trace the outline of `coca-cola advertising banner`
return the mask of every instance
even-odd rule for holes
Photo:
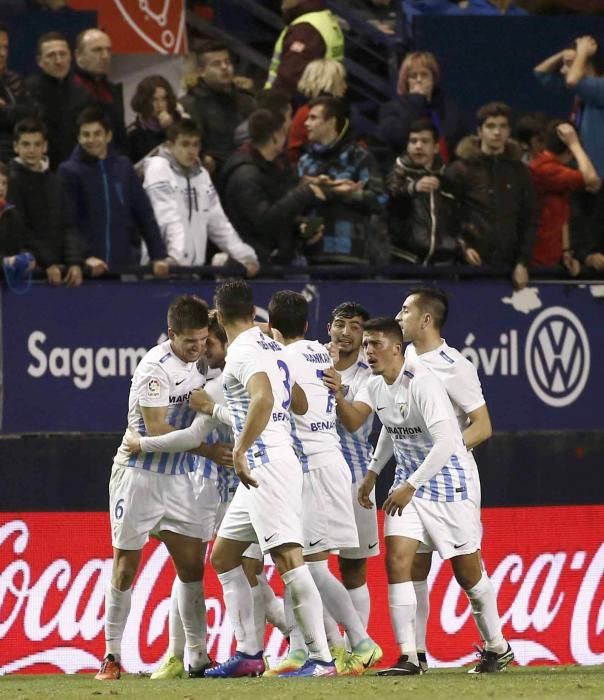
[[[139,360],[149,348],[166,338],[166,309],[175,294],[195,292],[211,303],[215,287],[213,283],[169,283],[153,282],[137,284],[98,282],[76,289],[54,289],[36,285],[26,295],[2,294],[2,431],[6,433],[74,431],[93,432],[118,432],[125,427],[130,378]],[[459,349],[478,369],[496,431],[567,430],[601,430],[601,388],[604,384],[604,364],[596,361],[597,348],[604,347],[604,285],[541,284],[513,293],[509,283],[472,280],[461,282],[443,282],[442,286],[450,295],[450,314],[443,333],[449,343]],[[372,315],[397,314],[412,282],[300,282],[253,282],[258,318],[266,320],[268,302],[273,292],[287,287],[303,293],[310,300],[310,338],[326,339],[331,310],[346,299],[363,303]]]
[[[483,513],[484,531],[483,556],[496,591],[505,637],[510,641],[519,664],[554,663],[599,664],[604,662],[604,506],[487,509]],[[112,564],[108,515],[97,513],[5,513],[0,516],[0,673],[90,672],[97,669],[104,652],[104,590],[110,578]],[[124,637],[123,662],[126,672],[149,672],[157,667],[167,647],[169,597],[174,571],[164,546],[152,541],[145,549],[139,575],[133,587],[132,606]],[[430,576],[431,604],[427,645],[432,666],[457,666],[473,660],[472,643],[479,641],[467,600],[452,575],[450,566],[435,555]],[[383,556],[371,559],[368,574],[372,602],[370,633],[384,648],[386,662],[398,656],[390,624]],[[217,578],[209,565],[206,570],[205,591],[208,614],[208,649],[218,662],[227,658],[234,647],[233,631],[226,614]],[[287,649],[279,631],[267,628],[266,652],[274,664]],[[273,567],[267,567],[268,576],[280,596],[284,588]]]

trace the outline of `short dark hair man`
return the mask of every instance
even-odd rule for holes
[[[509,268],[512,272],[512,278],[515,286],[521,289],[528,284],[528,264],[531,258],[537,226],[537,212],[534,189],[528,169],[521,161],[520,149],[510,141],[511,127],[511,112],[509,106],[503,103],[493,102],[482,106],[477,112],[478,136],[463,138],[457,149],[458,160],[449,167],[448,174],[457,187],[462,207],[464,256],[468,264],[478,266],[484,263]]]
[[[166,252],[150,202],[131,163],[127,157],[116,154],[111,145],[113,134],[110,120],[105,111],[97,107],[85,109],[78,117],[78,145],[70,158],[59,166],[59,173],[63,179],[66,192],[75,213],[78,229],[85,242],[86,263],[93,277],[102,275],[113,266],[128,266],[140,263],[140,252],[132,238],[132,229],[134,224],[147,245],[155,276],[165,276],[168,272],[168,264],[165,260]]]
[[[93,100],[88,91],[80,85],[76,84],[71,73],[71,51],[68,41],[64,35],[54,31],[45,33],[38,39],[36,58],[40,72],[27,78],[26,85],[38,105],[40,115],[48,128],[48,155],[51,169],[56,170],[61,162],[67,159],[77,144],[77,116],[84,108],[93,104]]]
[[[287,125],[284,116],[280,113],[264,109],[253,112],[248,121],[250,143],[243,144],[224,164],[218,184],[225,211],[242,238],[255,248],[262,262],[289,263],[297,252],[302,249],[303,243],[299,217],[325,197],[318,186],[300,181],[291,170],[283,165],[280,159],[287,139]]]

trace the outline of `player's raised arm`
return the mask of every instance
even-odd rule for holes
[[[334,394],[336,405],[336,413],[342,424],[349,432],[354,432],[360,428],[373,411],[372,407],[363,402],[357,401],[350,403],[346,401],[342,390],[341,377],[338,371],[332,368],[329,368],[323,371],[323,379],[324,383]]]

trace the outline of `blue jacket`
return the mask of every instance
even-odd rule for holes
[[[58,171],[64,182],[66,196],[71,200],[77,226],[85,242],[85,257],[96,256],[111,265],[126,265],[137,264],[140,259],[137,232],[145,240],[152,260],[166,258],[166,250],[150,202],[132,165],[128,158],[117,154],[111,149],[106,159],[102,160],[89,156],[80,146],[76,146],[69,159],[60,165]]]

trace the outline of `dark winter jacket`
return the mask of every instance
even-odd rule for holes
[[[454,188],[446,176],[445,166],[439,156],[435,158],[432,169],[414,165],[407,155],[397,159],[393,170],[387,180],[387,188],[390,198],[388,209],[389,230],[393,247],[393,255],[408,261],[420,264],[454,262],[459,254],[459,243],[460,227],[458,221],[458,200],[454,193]],[[441,183],[439,189],[433,192],[419,192],[415,189],[418,181],[427,176],[437,177]]]
[[[85,255],[97,257],[112,265],[127,265],[139,263],[140,258],[137,233],[145,240],[152,260],[166,258],[166,250],[148,198],[129,159],[110,150],[106,159],[100,160],[90,156],[78,145],[69,159],[59,166],[59,173],[63,179],[65,190],[74,212],[76,224],[85,242]]]
[[[82,265],[84,260],[84,247],[83,242],[72,220],[71,209],[66,201],[62,182],[59,176],[47,169],[41,172],[34,171],[22,164],[18,159],[10,162],[9,199],[17,208],[23,221],[26,232],[27,249],[33,253],[38,266],[44,269],[52,265]]]
[[[26,82],[27,87],[37,106],[38,115],[45,122],[48,132],[48,154],[51,170],[56,170],[61,162],[69,157],[78,140],[78,129],[76,121],[79,114],[82,110],[95,104],[88,91],[81,86],[75,83],[71,74],[61,81],[42,72],[28,78]]]
[[[15,206],[11,203],[0,201],[0,258],[12,256],[22,252],[27,249],[26,242],[26,234],[23,222]]]
[[[423,95],[415,94],[406,94],[383,105],[380,110],[378,128],[378,137],[396,153],[404,152],[408,139],[410,126],[416,120],[427,118],[431,120],[438,132],[441,145],[441,156],[445,155],[443,151],[443,140],[451,158],[458,142],[468,131],[463,114],[454,102],[445,99],[443,94],[438,87],[434,89],[430,103]]]
[[[13,129],[18,120],[36,115],[36,107],[26,88],[22,77],[13,71],[7,70],[0,74],[0,99],[5,103],[0,108],[0,161],[7,163],[14,156],[13,143]]]
[[[520,160],[520,150],[514,142],[508,142],[504,154],[495,156],[482,154],[477,137],[470,136],[462,140],[457,149],[458,160],[448,168],[448,175],[458,190],[462,206],[463,236],[466,245],[477,250],[485,264],[513,266],[518,263],[527,265],[531,260],[538,222],[538,212],[533,184],[528,168]]]
[[[166,141],[166,131],[157,123],[144,123],[138,115],[134,122],[128,126],[129,155],[131,160],[135,165]]]
[[[234,136],[238,125],[248,117],[255,109],[255,99],[252,94],[236,86],[229,91],[213,90],[204,81],[200,80],[195,87],[191,88],[180,101],[183,108],[202,128],[203,153],[212,156],[217,164],[217,173],[225,160],[236,150]]]
[[[76,84],[87,90],[95,105],[102,107],[111,121],[114,147],[122,154],[128,154],[128,141],[125,124],[123,96],[122,85],[109,81],[107,77],[96,76],[84,70],[77,68],[74,74],[74,80]]]
[[[261,262],[289,263],[300,242],[296,219],[317,201],[308,184],[300,183],[295,175],[283,167],[282,161],[278,164],[267,160],[250,144],[245,144],[227,160],[222,169],[219,184],[219,191],[225,212],[241,238],[255,249]]]
[[[313,213],[325,219],[325,232],[310,258],[315,262],[337,261],[346,262],[386,262],[388,239],[385,226],[387,195],[375,159],[365,147],[357,143],[347,126],[334,143],[325,146],[311,142],[298,164],[298,175],[318,176],[323,174],[335,180],[350,180],[363,183],[363,187],[356,192],[340,195],[326,186],[323,190],[327,198],[326,202],[320,202],[312,209]]]

